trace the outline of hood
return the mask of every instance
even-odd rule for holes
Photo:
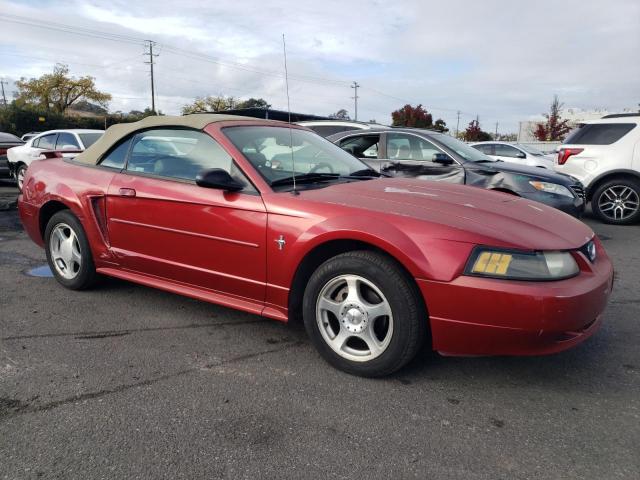
[[[469,162],[465,163],[465,168],[469,169],[492,170],[501,172],[505,172],[513,174],[525,175],[535,180],[543,181],[568,186],[575,184],[576,181],[567,175],[559,173],[552,170],[518,164],[511,162],[496,161],[498,162],[485,163]]]
[[[580,221],[556,209],[537,202],[499,192],[494,192],[475,187],[439,182],[394,178],[386,178],[331,185],[325,188],[301,191],[299,199],[367,211],[397,218],[397,226],[411,219],[429,223],[430,233],[435,237],[473,243],[485,243],[497,246],[508,246],[514,248],[540,250],[559,250],[579,248],[592,238],[593,231]]]

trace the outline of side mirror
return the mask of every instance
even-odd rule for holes
[[[207,169],[200,172],[196,177],[196,185],[206,188],[210,188],[233,192],[239,191],[243,189],[244,185],[232,178],[230,174],[226,170],[217,168]]]
[[[448,155],[444,153],[435,153],[432,158],[432,162],[444,165],[450,165],[454,163],[453,159]]]
[[[522,153],[520,150],[516,156],[517,158],[522,159],[526,159],[526,155],[523,151]]]

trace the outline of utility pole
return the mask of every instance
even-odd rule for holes
[[[456,134],[456,138],[458,137],[459,133],[459,124],[461,112],[458,109],[457,113],[457,117]]]
[[[354,89],[354,97],[351,97],[354,99],[355,107],[355,119],[357,122],[358,116],[358,98],[359,98],[357,93],[358,89],[361,86],[355,81],[353,81],[353,83],[350,87]]]
[[[146,40],[148,43],[148,51],[143,54],[149,56],[149,61],[144,63],[150,65],[151,92],[151,109],[154,115],[156,114],[155,103],[155,97],[154,74],[154,57],[158,57],[158,54],[153,54],[153,46],[156,43],[150,40]]]
[[[5,93],[4,87],[5,83],[7,86],[9,83],[3,79],[0,79],[0,84],[2,92],[3,103],[5,108],[7,107],[7,103]]]
[[[498,127],[499,123],[500,122],[496,121],[495,128],[495,138],[493,139],[497,140],[498,136]]]

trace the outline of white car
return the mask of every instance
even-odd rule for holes
[[[529,166],[553,169],[555,164],[555,157],[547,155],[532,147],[516,143],[512,143],[496,141],[487,141],[469,144],[473,147],[494,159]]]
[[[296,124],[306,127],[323,137],[327,137],[334,134],[354,130],[365,130],[378,127],[382,125],[348,120],[311,120],[309,121],[304,121],[296,122]]]
[[[40,133],[30,139],[23,145],[7,150],[7,154],[9,166],[12,175],[16,180],[19,188],[21,191],[24,178],[24,173],[32,161],[39,159],[43,151],[52,150],[84,150],[90,146],[104,134],[104,130],[78,129],[72,129],[68,130],[52,130]],[[68,157],[74,156],[78,153],[63,154],[63,156]]]
[[[565,139],[558,152],[556,171],[578,178],[585,187],[587,200],[591,202],[592,211],[604,222],[615,224],[631,224],[640,220],[640,114],[607,115],[602,119],[584,122]]]

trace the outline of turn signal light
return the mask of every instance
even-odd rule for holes
[[[558,151],[557,162],[560,165],[564,165],[570,156],[580,154],[584,149],[582,148],[562,148]]]
[[[508,254],[504,254],[487,252],[483,252],[478,257],[472,269],[472,273],[479,273],[492,274],[505,275],[512,260],[512,255]]]

